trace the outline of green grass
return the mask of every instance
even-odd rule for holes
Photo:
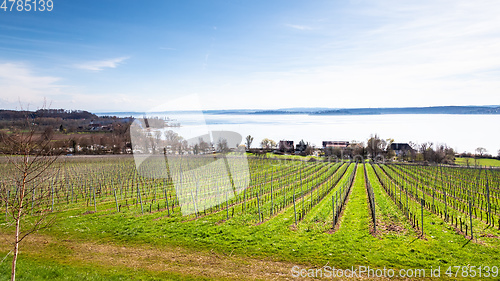
[[[365,185],[363,167],[362,165],[358,165],[354,182],[342,218],[341,216],[340,225],[338,231],[333,234],[346,249],[343,255],[345,266],[354,265],[362,265],[362,261],[368,255],[375,259],[380,259],[381,252],[377,253],[373,252],[369,253],[372,246],[379,247],[378,241],[370,235],[369,225],[370,221],[369,210]]]
[[[370,232],[370,222],[363,166],[358,165],[353,186],[337,231],[331,234],[331,195],[346,179],[354,167],[353,163],[340,181],[295,227],[292,205],[288,205],[281,211],[262,223],[256,223],[256,214],[242,214],[239,206],[235,208],[235,215],[228,220],[224,209],[196,219],[192,216],[188,218],[178,215],[167,217],[167,211],[163,210],[142,215],[139,208],[133,205],[130,210],[124,206],[119,214],[115,211],[113,201],[98,203],[97,213],[85,213],[95,208],[91,205],[87,207],[84,200],[69,205],[57,213],[58,220],[52,227],[41,232],[56,241],[72,240],[76,244],[88,242],[126,247],[151,247],[162,250],[176,246],[197,253],[209,254],[214,253],[222,256],[233,255],[244,258],[268,259],[312,266],[321,266],[327,264],[340,268],[362,265],[378,268],[419,268],[444,267],[456,265],[498,265],[500,258],[500,243],[498,238],[481,238],[480,243],[471,242],[459,234],[439,217],[424,209],[424,239],[419,238],[378,181],[371,165],[367,165],[368,177],[374,190],[378,218],[382,223],[399,225],[406,231],[398,232],[382,231],[374,236]],[[117,280],[184,279],[193,277],[170,272],[149,271],[143,268],[80,262],[69,259],[71,253],[54,242],[56,246],[38,254],[22,250],[19,265],[19,280]],[[8,278],[10,262],[8,258],[0,267],[0,280]],[[5,216],[0,216],[0,233],[11,233],[13,229],[5,224]],[[488,232],[500,234],[496,229],[489,229]],[[97,168],[103,170],[106,166],[99,164]],[[93,165],[90,159],[83,165]]]
[[[125,245],[136,245],[145,244],[157,246],[175,245],[202,251],[216,250],[220,252],[232,252],[236,254],[263,257],[271,256],[283,260],[302,263],[307,261],[313,264],[323,264],[327,262],[339,266],[364,265],[368,264],[375,267],[389,266],[398,268],[411,267],[427,267],[448,264],[497,264],[499,256],[498,242],[494,241],[492,246],[486,247],[473,243],[467,244],[467,240],[462,236],[457,234],[439,218],[425,210],[426,221],[424,226],[429,236],[428,240],[416,239],[413,234],[394,236],[388,239],[373,238],[368,232],[367,226],[369,221],[364,183],[364,174],[358,171],[353,189],[338,233],[331,234],[303,226],[294,231],[288,227],[293,224],[290,207],[285,213],[261,225],[247,225],[244,216],[235,217],[224,223],[218,223],[222,216],[210,216],[202,219],[186,222],[169,219],[153,220],[166,214],[159,213],[140,216],[133,214],[112,213],[104,215],[98,214],[81,215],[77,211],[62,213],[60,221],[50,230],[44,233],[63,238],[69,234],[80,239],[114,243]]]
[[[413,231],[411,225],[407,222],[405,217],[382,187],[376,176],[372,165],[366,165],[368,178],[373,189],[375,200],[375,210],[378,226],[377,235],[401,235],[408,231]],[[388,229],[391,225],[392,229]]]
[[[211,280],[213,279],[195,276],[184,275],[167,272],[157,272],[140,269],[132,269],[125,267],[105,267],[94,264],[88,265],[76,264],[60,259],[50,259],[42,257],[37,257],[22,255],[19,258],[17,265],[16,280],[38,281],[47,280],[62,280],[69,281],[73,280],[77,281],[86,280],[90,281],[139,280]],[[11,270],[11,263],[6,259],[0,266],[0,280],[10,280]],[[3,258],[6,253],[2,253]],[[48,255],[52,253],[45,253]]]
[[[479,166],[496,167],[500,167],[500,160],[496,159],[486,159],[482,158],[478,159],[457,157],[455,160],[455,164],[461,165],[463,166],[467,166],[467,159],[468,159],[469,163],[468,165],[471,166]]]

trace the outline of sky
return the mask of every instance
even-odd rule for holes
[[[333,108],[462,105],[499,105],[500,72],[500,5],[498,1],[462,1],[458,0],[386,1],[289,1],[212,0],[200,1],[132,1],[88,0],[84,1],[52,0],[53,11],[22,12],[0,9],[0,109],[38,108],[45,102],[50,108],[80,109],[95,112],[147,111],[159,104],[192,95],[198,95],[203,109],[261,109],[303,107],[328,107]],[[179,105],[179,110],[192,109],[188,102]]]

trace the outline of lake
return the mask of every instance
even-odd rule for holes
[[[217,131],[233,131],[239,133],[244,138],[248,135],[255,137],[251,147],[258,147],[262,138],[269,138],[277,142],[281,140],[293,140],[296,144],[302,139],[317,146],[321,146],[323,140],[348,141],[355,141],[366,142],[372,134],[377,134],[384,139],[392,138],[396,142],[407,142],[412,141],[417,143],[430,142],[437,144],[444,143],[453,148],[458,152],[473,152],[478,147],[485,147],[488,153],[496,156],[500,146],[500,115],[469,115],[425,114],[374,115],[340,115],[330,116],[308,115],[266,115],[244,114],[206,114],[202,116],[194,114],[180,114],[173,116],[183,124],[197,124],[205,120],[208,130]]]

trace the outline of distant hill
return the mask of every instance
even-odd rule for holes
[[[297,114],[318,115],[370,115],[393,114],[500,114],[500,105],[486,105],[484,106],[445,106],[423,107],[410,107],[388,108],[292,108],[270,109],[238,109],[204,110],[203,113],[210,115],[230,114],[239,115],[293,115]],[[106,113],[96,113],[100,116],[106,115],[129,116],[142,116],[144,112],[108,112]],[[198,111],[175,111],[175,113],[192,114],[200,112]],[[155,112],[165,114],[170,112]]]
[[[0,110],[0,120],[16,120],[25,118],[27,115],[33,118],[60,118],[65,120],[72,119],[98,119],[98,116],[94,114],[87,111],[79,110],[50,109],[42,109],[35,111],[26,111],[4,110]]]
[[[312,115],[368,115],[391,114],[500,114],[500,107],[474,106],[439,106],[435,107],[418,107],[396,108],[358,108],[335,110],[330,110],[320,111],[309,113]]]
[[[321,115],[370,115],[393,114],[500,114],[500,106],[437,106],[435,107],[413,107],[391,108],[354,108],[332,109],[325,109],[319,110],[311,109],[291,110],[287,109],[267,110],[254,111],[252,114],[260,114],[264,115],[273,114],[298,114]]]

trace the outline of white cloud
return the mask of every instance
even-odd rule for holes
[[[144,78],[140,83],[131,80],[127,85],[113,85],[112,79],[102,87],[98,82],[96,88],[86,80],[82,82],[81,94],[68,95],[62,92],[58,77],[41,76],[22,64],[0,64],[0,105],[8,99],[17,102],[18,97],[31,97],[35,100],[59,92],[57,101],[65,108],[68,103],[72,107],[94,110],[149,108],[148,100],[134,100],[138,92],[147,92],[152,98],[151,104],[167,96],[181,95],[187,92],[196,92],[207,99],[207,108],[267,108],[303,106],[352,107],[498,104],[500,57],[500,6],[496,1],[427,0],[411,3],[394,0],[369,1],[361,0],[343,8],[338,18],[333,16],[321,21],[312,19],[322,17],[323,13],[302,14],[289,21],[281,18],[270,24],[293,32],[263,38],[248,34],[249,45],[241,46],[238,40],[228,39],[224,43],[231,43],[231,52],[206,52],[204,57],[196,56],[196,63],[201,62],[205,69],[210,58],[213,72],[204,71],[202,75],[192,72],[175,71],[176,64],[168,65],[168,70],[157,66],[160,73],[168,73],[172,67],[175,79]],[[83,62],[75,67],[92,71],[100,71],[122,65],[129,57],[119,57],[100,61]],[[158,49],[176,52],[175,46],[157,45]],[[179,59],[191,63],[184,52],[178,52]],[[93,100],[104,98],[111,102],[97,104]],[[252,97],[244,100],[234,97]],[[145,91],[141,85],[148,85]]]
[[[286,26],[294,29],[301,30],[311,30],[312,28],[308,26],[302,25],[286,24]]]
[[[3,108],[17,108],[21,105],[26,107],[28,103],[37,106],[41,106],[45,99],[45,97],[50,104],[51,98],[61,94],[61,91],[65,86],[57,84],[61,79],[59,77],[45,76],[41,76],[35,73],[28,65],[21,63],[11,63],[0,63],[0,103]]]
[[[259,67],[267,72],[254,73],[242,79],[237,78],[232,81],[238,86],[220,90],[229,94],[237,92],[243,96],[252,95],[252,102],[264,99],[269,103],[245,104],[249,107],[276,106],[285,107],[298,105],[298,101],[305,106],[355,107],[394,106],[408,106],[498,104],[500,57],[500,5],[493,1],[423,1],[410,5],[406,2],[396,1],[381,1],[374,5],[368,1],[354,7],[346,13],[344,18],[335,18],[328,22],[322,22],[312,37],[294,37],[296,44],[285,45],[273,59],[273,63],[266,63]],[[306,26],[287,24],[291,29],[306,30]],[[226,107],[239,106],[235,104]]]
[[[106,68],[115,68],[126,60],[130,58],[128,57],[121,57],[117,58],[110,59],[95,61],[91,61],[79,64],[76,65],[77,68],[86,70],[95,71],[101,71]]]

